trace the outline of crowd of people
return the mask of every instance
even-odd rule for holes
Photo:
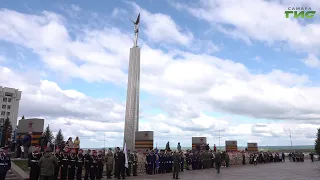
[[[16,153],[16,158],[20,158],[24,159],[28,158],[28,153],[29,155],[32,150],[33,152],[33,150],[29,148],[32,147],[32,132],[27,133],[29,134],[21,135],[19,136],[14,144],[14,146],[11,146],[11,150],[15,149]],[[47,134],[43,133],[39,140],[37,144],[39,144],[40,148],[41,151],[44,152],[45,147],[50,147],[51,149],[55,149],[55,147],[57,147],[61,149],[63,149],[66,147],[70,149],[75,149],[77,153],[80,148],[80,140],[77,136],[73,142],[72,137],[69,137],[67,141],[63,141],[58,144],[55,144],[47,141],[49,140],[46,139],[46,135]]]
[[[27,156],[23,155],[28,158],[28,165],[30,168],[30,180],[46,179],[79,180],[84,176],[84,180],[93,179],[100,179],[105,175],[109,180],[113,177],[120,179],[124,179],[131,175],[136,176],[141,173],[150,175],[168,173],[172,173],[174,179],[179,179],[179,172],[202,169],[215,168],[220,174],[220,168],[235,165],[244,164],[252,164],[278,162],[285,161],[286,157],[284,153],[273,152],[260,152],[238,151],[228,152],[224,151],[220,151],[215,148],[212,151],[209,147],[184,151],[179,148],[175,151],[167,150],[160,150],[156,149],[145,152],[147,153],[124,151],[117,147],[114,151],[110,149],[106,152],[103,150],[87,150],[85,153],[80,147],[80,141],[77,136],[73,142],[71,136],[67,141],[55,146],[48,144],[45,146],[46,142],[41,137],[39,141],[40,146],[36,146]],[[296,162],[304,162],[304,157],[303,153],[296,152],[288,154],[289,160]],[[27,139],[23,138],[22,142],[25,143]]]
[[[28,161],[28,165],[30,168],[30,180],[46,179],[55,180],[59,178],[61,180],[81,180],[83,175],[85,180],[91,179],[89,180],[101,179],[105,175],[106,175],[109,180],[113,176],[119,179],[125,179],[126,176],[131,176],[131,172],[133,176],[137,176],[137,154],[133,154],[128,151],[127,154],[128,162],[126,166],[126,156],[124,152],[120,148],[116,148],[114,154],[110,148],[106,154],[103,150],[88,150],[84,153],[83,149],[78,149],[74,148],[70,149],[66,146],[61,152],[58,147],[53,153],[50,147],[44,147],[44,152],[41,151],[41,147],[37,146],[29,156]],[[103,172],[106,172],[104,175]]]

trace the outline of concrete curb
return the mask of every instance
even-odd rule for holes
[[[19,178],[21,180],[27,180],[29,179],[29,175],[25,172],[13,162],[11,160],[11,171],[16,174]]]

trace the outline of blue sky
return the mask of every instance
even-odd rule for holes
[[[132,46],[133,26],[129,19],[133,19],[141,12],[141,24],[138,44],[141,48],[141,55],[140,130],[155,130],[155,140],[160,147],[169,141],[174,145],[181,140],[182,146],[191,146],[191,136],[206,136],[211,145],[218,143],[218,132],[221,131],[222,140],[236,139],[240,145],[246,145],[247,141],[257,142],[262,145],[288,145],[288,127],[292,129],[295,144],[305,145],[313,143],[320,116],[319,104],[316,100],[319,95],[319,68],[320,30],[319,13],[311,20],[284,19],[284,11],[289,7],[307,6],[319,10],[320,3],[304,1],[261,1],[200,1],[169,1],[141,0],[137,1],[68,1],[43,2],[39,1],[17,2],[7,1],[0,4],[0,85],[22,89],[23,95],[20,105],[19,116],[36,117],[44,117],[55,133],[61,127],[66,136],[79,136],[83,147],[102,147],[102,138],[106,137],[108,146],[122,145],[129,50]],[[271,9],[267,13],[264,9]]]

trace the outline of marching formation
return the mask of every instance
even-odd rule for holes
[[[77,153],[75,149],[70,149],[66,147],[62,152],[58,147],[53,154],[50,147],[45,147],[45,152],[41,152],[41,149],[38,145],[34,150],[29,156],[28,160],[30,169],[30,180],[38,180],[41,176],[41,179],[53,179],[57,180],[58,178],[61,180],[81,180],[84,174],[84,179],[86,180],[91,179],[89,180],[102,179],[105,165],[106,165],[105,171],[108,179],[111,179],[113,174],[116,178],[120,179],[121,176],[123,180],[127,176],[131,176],[131,172],[133,172],[133,176],[137,176],[137,155],[128,152],[128,163],[126,163],[126,156],[124,152],[117,147],[114,154],[110,148],[106,154],[104,151],[88,150],[84,153],[82,149],[79,149]]]

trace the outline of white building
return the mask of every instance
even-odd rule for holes
[[[9,118],[11,122],[13,129],[14,130],[17,125],[17,121],[19,109],[19,103],[21,98],[21,94],[22,92],[17,89],[5,87],[0,86],[0,124],[1,126],[4,125],[4,122],[6,118]]]

